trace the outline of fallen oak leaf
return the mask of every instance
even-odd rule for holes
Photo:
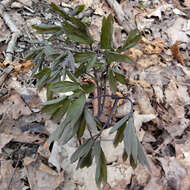
[[[176,41],[170,48],[171,51],[173,56],[177,61],[183,65],[185,64],[183,58],[179,49],[179,46],[178,46],[180,42],[181,41]]]

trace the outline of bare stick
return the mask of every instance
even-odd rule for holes
[[[15,47],[18,37],[20,37],[21,33],[20,31],[12,20],[8,13],[5,10],[5,9],[9,4],[12,1],[8,0],[5,0],[0,3],[0,13],[5,22],[10,29],[12,33],[12,37],[8,44],[8,47],[6,52],[5,61],[6,64],[6,61],[12,61],[12,59],[14,52]]]

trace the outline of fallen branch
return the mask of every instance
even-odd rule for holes
[[[12,37],[8,44],[8,45],[5,57],[5,64],[8,61],[12,61],[12,59],[14,52],[15,46],[18,38],[20,37],[21,33],[20,31],[12,20],[8,13],[5,10],[5,9],[9,4],[12,1],[8,0],[5,0],[0,3],[0,12],[1,16],[7,25],[10,29],[12,33]]]
[[[3,19],[7,25],[10,29],[12,33],[12,37],[8,44],[8,46],[6,52],[5,59],[3,64],[6,65],[10,64],[10,62],[12,62],[14,51],[16,44],[18,38],[20,37],[21,33],[20,31],[12,20],[8,13],[5,11],[6,7],[8,7],[11,2],[11,0],[3,0],[0,4],[0,15]],[[9,65],[5,70],[0,76],[0,87],[3,84],[9,74],[14,68],[12,65]]]

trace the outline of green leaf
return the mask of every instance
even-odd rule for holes
[[[64,144],[70,140],[77,132],[79,125],[78,126],[76,125],[83,112],[84,106],[86,101],[86,97],[83,95],[77,99],[72,102],[69,107],[67,111],[67,114],[65,119],[62,123],[53,133],[49,138],[48,141],[49,143],[53,141],[54,140],[60,141],[60,143]]]
[[[76,42],[83,44],[87,44],[91,45],[94,41],[93,40],[89,35],[79,28],[71,24],[66,21],[64,22],[63,23],[63,29],[69,39]]]
[[[41,104],[44,105],[49,105],[58,103],[65,99],[67,96],[61,96],[61,97],[51,100],[47,101]]]
[[[78,87],[80,87],[78,83],[67,81],[62,81],[54,83],[51,87],[51,91],[56,92],[54,93],[58,93],[62,92],[62,93],[74,91],[78,89],[80,88]]]
[[[136,133],[134,126],[134,121],[133,117],[130,117],[128,121],[127,125],[124,132],[124,146],[126,151],[129,157],[130,155],[131,157],[131,153],[136,164],[137,160],[138,150],[138,143]]]
[[[78,15],[80,13],[84,10],[85,6],[86,5],[78,5],[78,6],[74,8],[74,9],[71,13],[72,16]]]
[[[86,125],[86,121],[84,115],[84,113],[81,118],[80,126],[79,127],[77,133],[77,138],[79,139],[83,136],[85,129]]]
[[[117,71],[118,70],[112,69],[115,75],[116,80],[120,82],[122,84],[126,84],[125,76]]]
[[[76,170],[77,169],[80,167],[81,169],[85,167],[87,167],[87,168],[91,166],[92,164],[93,158],[92,151],[92,147],[87,154],[88,155],[85,155],[79,159],[77,166]]]
[[[126,123],[124,123],[117,131],[116,135],[113,142],[115,148],[116,147],[117,147],[120,142],[122,142],[124,135],[124,130],[126,126]]]
[[[126,161],[128,159],[128,155],[124,149],[123,155],[122,153],[122,157],[123,161]]]
[[[100,158],[96,164],[96,177],[95,175],[96,184],[99,188],[102,181],[103,175],[102,177],[101,166],[101,160]]]
[[[55,61],[54,59],[55,64],[59,64],[63,62],[64,62],[64,61],[66,57],[67,56],[65,52],[61,52],[55,59]]]
[[[74,137],[78,130],[80,124],[79,122],[79,118],[77,121],[73,121],[73,120],[65,126],[61,136],[60,135],[59,141],[62,145],[66,144],[72,137]]]
[[[67,13],[63,10],[64,9],[58,6],[54,3],[52,1],[51,6],[53,9],[54,10],[61,16],[66,20],[71,20],[71,17],[67,15]]]
[[[128,37],[123,46],[124,47],[119,48],[118,51],[119,52],[125,51],[130,48],[134,47],[141,39],[141,35],[136,33],[138,33],[138,30],[136,29],[132,31],[131,31],[128,36]]]
[[[91,68],[93,68],[94,65],[96,61],[97,56],[95,55],[97,54],[95,54],[92,59],[92,60],[88,62],[86,69],[87,72],[89,72]]]
[[[38,48],[31,50],[26,56],[26,60],[34,59],[39,53],[43,51],[43,48]]]
[[[100,141],[97,141],[94,146],[93,152],[95,156],[96,162],[96,173],[95,178],[97,186],[101,186],[100,185],[102,179],[101,172],[101,150]]]
[[[46,67],[44,67],[39,73],[35,75],[36,77],[36,78],[40,80],[41,79],[46,75],[50,75],[51,71],[50,68]]]
[[[106,18],[104,17],[102,21],[101,36],[101,48],[104,49],[113,49],[113,41],[112,37],[113,33],[113,18],[111,14]]]
[[[77,27],[78,31],[79,31],[88,39],[89,43],[87,44],[92,44],[94,41],[92,37],[89,32],[88,27],[86,24],[79,19],[75,17],[72,17],[72,23]]]
[[[80,88],[79,90],[76,90],[72,95],[71,94],[69,98],[71,99],[75,99],[81,97],[79,96],[84,95],[84,90],[83,92]]]
[[[84,114],[87,125],[91,128],[96,129],[96,123],[94,119],[94,117],[90,111],[89,111],[87,107],[85,107]]]
[[[67,55],[64,60],[61,64],[61,65],[64,69],[67,65],[74,73],[75,69],[75,61],[73,56],[71,52],[69,51],[68,50]]]
[[[44,69],[39,72],[36,76],[37,79],[39,79],[37,84],[40,91],[42,89],[47,82],[50,77],[51,73],[51,70],[49,68],[45,67]]]
[[[78,99],[74,100],[70,105],[68,109],[66,118],[64,122],[68,123],[69,122],[75,122],[79,119],[83,112],[84,106],[86,102],[86,98],[85,95],[81,95]]]
[[[73,81],[73,82],[78,83],[78,79],[69,71],[66,71],[67,76]]]
[[[76,64],[77,63],[88,63],[92,61],[96,56],[96,53],[87,51],[85,52],[79,53],[75,53],[74,56]]]
[[[63,132],[63,130],[64,130],[66,125],[65,125],[64,121],[59,127],[57,127],[49,137],[47,141],[48,144],[51,144],[51,142],[56,141],[58,141],[60,137]]]
[[[44,34],[53,34],[58,32],[62,30],[62,27],[61,26],[51,25],[42,24],[40,25],[33,25],[32,28],[38,31],[37,32],[37,33]]]
[[[113,74],[113,72],[110,68],[109,71],[108,76],[109,80],[110,88],[113,94],[116,94],[117,88],[117,84]]]
[[[87,154],[91,149],[94,143],[93,139],[89,139],[83,143],[72,155],[70,161],[71,159],[71,163],[73,163],[83,156]]]
[[[53,104],[44,106],[41,110],[42,113],[47,113],[45,114],[51,115],[56,112],[56,110],[60,108],[61,106],[58,102],[57,104]]]
[[[56,110],[53,114],[51,118],[53,121],[60,121],[63,117],[67,111],[70,104],[70,100],[68,98],[66,99],[61,103],[61,107]]]
[[[50,90],[51,88],[52,83],[51,82],[47,84],[47,89],[46,96],[48,101],[52,99],[53,97],[53,92]]]
[[[138,148],[138,153],[137,157],[139,161],[141,164],[146,166],[151,173],[151,168],[149,164],[145,153],[141,144],[137,138]]]
[[[90,93],[94,91],[96,87],[95,84],[91,83],[93,84],[82,84],[81,87],[85,92],[89,94]]]
[[[113,62],[125,62],[133,64],[134,63],[133,60],[126,55],[115,52],[106,51],[106,59],[109,64],[111,64]]]
[[[78,77],[85,73],[86,71],[86,67],[84,63],[81,63],[79,67],[77,68],[76,69],[74,74],[77,78]]]
[[[135,159],[134,161],[132,154],[130,157],[130,164],[134,170],[137,166],[137,162],[135,162]]]
[[[109,133],[111,134],[115,132],[117,130],[129,119],[130,115],[129,114],[127,115],[120,120],[116,123],[115,124],[112,128]]]
[[[101,166],[102,178],[105,185],[107,182],[107,169],[105,156],[103,151],[101,148],[101,163],[102,161]]]

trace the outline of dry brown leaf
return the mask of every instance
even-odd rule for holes
[[[158,54],[162,52],[166,46],[164,42],[161,38],[156,38],[155,40],[151,41],[147,40],[146,38],[142,38],[142,42],[146,44],[145,47],[144,51],[146,52],[144,53],[151,54]]]
[[[1,134],[0,135],[0,153],[3,151],[1,149],[8,143],[13,139],[13,135],[8,135],[3,133]]]
[[[29,183],[31,189],[38,190],[55,190],[63,181],[64,183],[64,172],[59,173],[59,174],[54,171],[50,168],[48,166],[44,165],[40,159],[38,159],[38,160],[26,166],[25,166],[28,179]]]
[[[167,183],[168,184],[164,184],[169,188],[178,189],[180,189],[181,182],[185,177],[187,175],[187,171],[185,169],[175,157],[161,157],[157,159],[161,162],[162,167],[166,177]]]
[[[137,135],[140,141],[142,141],[143,138],[145,134],[145,131],[142,129],[141,128],[144,122],[145,123],[151,121],[156,118],[156,115],[154,114],[140,114],[135,111],[134,114],[134,125],[136,129]]]
[[[18,172],[20,171],[15,169],[17,168],[13,168],[12,165],[12,160],[1,160],[0,171],[0,190],[20,190],[24,188],[24,184],[21,179],[22,177],[22,172]]]
[[[12,62],[11,65],[13,65],[15,69],[16,72],[20,72],[20,71],[24,72],[28,72],[31,68],[31,67],[35,65],[30,61],[32,60],[27,60],[26,62],[25,60],[21,62]]]
[[[176,155],[176,159],[179,160],[182,165],[187,169],[189,175],[190,173],[190,142],[188,138],[184,143],[177,143],[176,141],[175,145]]]
[[[177,61],[183,65],[185,64],[183,58],[179,49],[179,45],[178,47],[179,43],[179,41],[176,41],[170,48],[171,51],[173,56]]]
[[[140,50],[136,48],[130,48],[129,50],[129,54],[131,58],[135,61],[137,61],[137,59],[139,59],[143,54],[144,53]]]
[[[55,141],[53,145],[52,151],[51,151],[48,162],[55,166],[56,167],[58,172],[60,172],[62,163],[65,158],[64,154],[63,156],[64,149],[62,145],[58,144],[59,143]]]
[[[184,0],[183,5],[187,6],[185,7],[190,7],[190,0]]]
[[[25,143],[39,144],[39,145],[44,143],[46,140],[45,138],[41,138],[40,135],[32,134],[30,134],[30,131],[27,131],[21,134],[16,137],[13,138],[14,141]]]
[[[29,165],[33,162],[36,161],[36,158],[26,157],[25,156],[23,165],[25,166]]]
[[[146,69],[152,66],[157,65],[166,65],[164,64],[160,61],[160,59],[157,55],[153,54],[155,55],[145,56],[141,57],[137,62],[136,64],[138,64],[136,65],[143,69]]]
[[[164,94],[165,92],[166,102],[171,105],[182,103],[181,104],[185,105],[189,103],[190,102],[190,98],[188,92],[188,88],[185,86],[178,84],[176,84],[176,81],[172,80],[171,79],[170,84],[169,82],[167,89],[166,87]]]
[[[183,190],[190,190],[190,174],[186,176],[181,182],[181,184],[180,189]]]
[[[142,87],[138,86],[136,86],[136,99],[140,108],[141,112],[141,113],[146,114],[155,114],[155,111],[151,104],[150,99],[148,95]]]
[[[50,145],[46,142],[41,146],[39,147],[38,152],[40,155],[47,159],[50,157],[50,152],[49,147]]]
[[[28,107],[24,102],[20,96],[15,90],[11,90],[10,94],[1,99],[2,102],[0,102],[0,113],[3,112],[1,113],[7,114],[13,118],[11,119],[18,119],[20,116],[25,115],[30,115],[32,113]]]
[[[133,84],[139,85],[145,88],[151,88],[151,85],[147,82],[144,80],[132,80],[129,82],[135,83]]]

